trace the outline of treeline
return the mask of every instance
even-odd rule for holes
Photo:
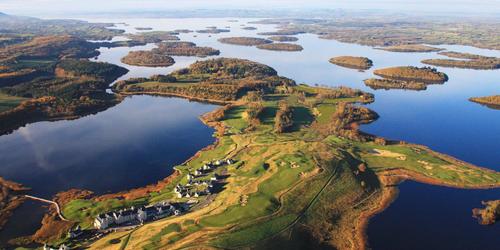
[[[103,81],[109,83],[113,81],[122,75],[127,74],[128,70],[122,67],[113,64],[101,62],[92,62],[87,60],[83,60],[67,59],[68,60],[63,60],[58,63],[56,70],[58,69],[62,70],[66,73],[65,77],[79,77],[83,76],[92,77]]]
[[[276,133],[280,133],[289,132],[292,128],[294,124],[293,121],[293,113],[292,109],[288,104],[286,101],[280,101],[278,105],[278,109],[276,113],[275,120],[274,129]]]
[[[260,116],[264,110],[264,106],[262,102],[263,100],[263,96],[262,92],[258,91],[249,91],[245,97],[245,101],[247,102],[246,109],[246,119],[249,124],[249,126],[246,130],[251,130],[255,129],[259,124],[260,126]]]
[[[307,87],[308,91],[301,90],[300,88],[289,88],[288,92],[292,93],[297,94],[302,103],[309,107],[313,107],[323,102],[328,99],[351,98],[358,98],[360,102],[366,103],[370,103],[374,101],[374,95],[360,90],[342,86],[334,87],[323,86],[319,87],[311,88]],[[306,97],[309,97],[314,95],[315,99],[306,99]],[[303,87],[303,85],[299,87]]]
[[[36,37],[24,43],[11,45],[0,49],[0,61],[9,59],[13,60],[32,59],[52,59],[75,58],[90,58],[99,55],[99,52],[95,49],[99,48],[96,44],[89,42],[83,39],[65,35],[66,36],[46,36]]]
[[[369,86],[371,88],[376,90],[379,89],[399,89],[420,90],[425,90],[427,89],[427,85],[425,83],[412,81],[404,81],[388,79],[382,79],[370,78],[372,79],[368,79],[364,80],[365,85]]]
[[[339,102],[336,107],[336,109],[331,118],[330,122],[322,126],[317,125],[317,130],[326,135],[335,135],[345,137],[353,140],[362,141],[373,139],[372,136],[367,135],[359,131],[359,124],[369,123],[375,120],[379,117],[377,113],[365,107],[360,106],[356,106],[345,102]]]
[[[0,135],[8,133],[26,124],[51,119],[49,120],[60,119],[70,119],[95,113],[108,108],[119,103],[119,100],[115,98],[92,98],[85,96],[75,99],[68,100],[52,96],[45,96],[38,98],[29,100],[22,103],[17,107],[11,110],[0,113]]]

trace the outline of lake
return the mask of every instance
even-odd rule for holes
[[[232,36],[257,36],[256,33],[276,30],[274,25],[246,24],[256,19],[242,19],[238,22],[228,22],[230,18],[142,19],[93,19],[88,21],[128,23],[115,27],[136,33],[135,27],[150,27],[154,30],[203,29],[208,26],[229,27],[231,33],[209,34],[188,33],[180,35],[181,40],[192,41],[201,46],[209,46],[221,50],[221,56],[250,59],[274,67],[281,75],[294,79],[298,83],[319,84],[331,86],[342,85],[361,89],[375,94],[375,103],[367,105],[381,116],[376,122],[362,127],[364,131],[385,137],[426,145],[435,150],[484,167],[500,170],[500,112],[468,101],[469,97],[497,94],[500,89],[499,71],[458,69],[437,67],[451,78],[444,85],[430,85],[426,91],[384,90],[371,90],[361,81],[372,76],[373,69],[394,66],[422,66],[421,59],[443,57],[434,53],[400,53],[377,50],[370,47],[320,39],[310,34],[300,34],[298,43],[305,48],[300,52],[280,52],[218,43],[217,38]],[[34,188],[33,193],[49,197],[58,191],[74,187],[90,189],[99,193],[111,192],[140,186],[159,180],[171,173],[171,166],[180,163],[203,147],[213,142],[212,131],[198,120],[199,115],[211,110],[214,106],[174,98],[135,96],[116,106],[98,114],[71,121],[45,122],[35,123],[0,138],[0,175]],[[480,241],[485,242],[480,249],[487,249],[500,244],[498,227],[479,226],[471,216],[471,209],[479,206],[482,199],[499,199],[499,190],[473,191],[444,188],[408,182],[402,185],[400,196],[388,209],[375,217],[368,228],[369,243],[376,249],[407,249],[411,245],[433,249],[462,246],[468,249]],[[124,65],[119,60],[131,50],[152,49],[154,44],[139,47],[101,49],[101,55],[95,60],[113,63],[129,68],[130,72],[119,79],[165,74],[204,58],[174,57],[177,63],[170,67],[149,68]],[[327,59],[342,55],[367,56],[375,63],[373,68],[363,72],[330,64]],[[455,45],[438,46],[456,51],[500,56],[500,52]],[[19,209],[10,224],[29,210],[27,205]],[[243,30],[241,24],[257,27],[257,30]],[[447,239],[453,239],[453,244],[447,245],[443,243]],[[415,235],[426,235],[426,242]],[[29,232],[16,227],[15,232]],[[10,230],[8,226],[1,234],[5,235]]]

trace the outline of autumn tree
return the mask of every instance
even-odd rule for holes
[[[290,130],[293,125],[292,113],[292,109],[291,109],[286,101],[280,101],[278,111],[276,112],[275,121],[275,132],[280,133],[286,132]]]

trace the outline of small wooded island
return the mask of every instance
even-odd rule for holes
[[[437,71],[437,69],[429,67],[400,66],[402,67],[393,67],[381,69],[374,70],[374,74],[382,77],[396,80],[413,81],[417,81],[427,83],[435,83],[440,84],[445,82],[448,80],[448,76],[444,73]]]
[[[373,89],[397,89],[420,90],[425,90],[429,84],[441,84],[448,80],[448,76],[444,73],[438,71],[434,68],[426,67],[421,67],[405,66],[403,67],[394,67],[374,70],[374,74],[382,77],[385,79],[372,78],[364,80],[365,85],[366,85]]]
[[[176,32],[168,31],[152,31],[150,32],[143,32],[135,34],[127,34],[129,35],[125,36],[133,41],[136,41],[141,42],[146,44],[149,43],[158,43],[164,41],[174,41],[181,40],[176,36],[180,33]]]
[[[334,57],[329,60],[330,63],[344,67],[361,70],[366,70],[372,67],[373,65],[373,61],[368,58],[364,57],[346,56],[337,56],[339,57]]]
[[[192,56],[203,57],[219,55],[220,51],[216,49],[209,47],[202,47],[198,46],[194,43],[190,42],[164,42],[158,44],[158,48],[152,50],[154,53],[163,54],[171,56]]]
[[[280,51],[302,51],[303,49],[303,47],[302,46],[297,44],[283,43],[267,43],[269,44],[265,44],[257,45],[257,48],[265,50]]]
[[[497,222],[500,218],[500,200],[494,200],[490,201],[482,202],[482,204],[486,207],[482,209],[475,208],[477,209],[473,209],[473,216],[478,219],[478,222],[482,225],[491,225]]]
[[[412,81],[404,81],[400,80],[386,79],[371,78],[369,79],[364,80],[365,85],[375,90],[379,89],[383,89],[387,90],[392,89],[399,89],[420,90],[424,90],[428,89],[426,84],[422,82]]]
[[[473,97],[469,99],[470,101],[481,104],[493,109],[500,109],[500,95],[492,95],[494,96],[477,97]]]
[[[467,53],[455,52],[451,51],[447,51],[438,53],[438,54],[457,59],[428,59],[422,60],[422,64],[423,63],[436,66],[475,69],[489,70],[490,69],[500,69],[500,58],[494,57],[490,57],[478,55]],[[456,60],[460,58],[462,60]]]
[[[266,39],[268,39],[273,41],[282,42],[295,42],[299,40],[297,37],[289,36],[271,36]]]
[[[62,212],[69,221],[63,223],[55,216],[48,216],[40,230],[55,229],[50,225],[65,224],[53,237],[34,239],[40,242],[64,242],[73,247],[100,249],[121,245],[129,249],[156,248],[175,249],[187,247],[212,248],[263,248],[293,244],[301,248],[309,248],[311,243],[343,249],[347,240],[354,249],[366,248],[366,240],[364,231],[370,217],[387,206],[397,195],[397,184],[406,178],[430,184],[464,188],[488,188],[500,186],[500,173],[468,164],[418,145],[388,140],[359,131],[359,125],[377,120],[378,115],[370,109],[356,104],[374,102],[374,95],[346,87],[327,88],[298,85],[292,80],[278,75],[273,68],[253,61],[231,58],[217,58],[198,62],[167,75],[125,80],[113,85],[113,91],[122,95],[144,94],[174,96],[221,104],[221,107],[203,116],[202,121],[216,129],[217,143],[200,151],[186,162],[175,167],[175,173],[156,184],[114,194],[94,195],[88,191],[72,190],[58,194],[55,199],[62,207]],[[77,224],[89,237],[103,233],[99,239],[74,241],[60,236]],[[130,230],[113,230],[136,219],[111,220],[109,215],[121,211],[143,221]],[[286,241],[277,241],[281,235],[286,235]]]
[[[403,45],[396,45],[384,47],[378,47],[374,48],[377,49],[394,52],[416,52],[420,53],[427,52],[435,52],[444,50],[444,49],[428,46],[420,44],[405,44]]]
[[[267,39],[251,37],[225,37],[227,38],[222,38],[218,39],[219,42],[229,44],[235,45],[250,46],[254,46],[272,43],[272,41]]]
[[[152,51],[130,51],[128,55],[122,58],[121,61],[122,62],[129,65],[141,66],[152,67],[167,67],[173,65],[175,62],[173,58],[167,55],[156,53]]]
[[[222,29],[215,27],[211,26],[213,27],[206,27],[208,28],[201,30],[197,30],[196,32],[198,33],[213,34],[226,33],[231,31],[228,29]]]

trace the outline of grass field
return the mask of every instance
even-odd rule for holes
[[[130,201],[110,200],[103,202],[76,200],[65,206],[63,212],[69,218],[87,226],[89,221],[98,213],[133,204],[142,204],[167,199],[180,202],[188,200],[175,198],[172,191],[174,185],[187,183],[185,175],[208,161],[231,158],[236,162],[217,170],[226,175],[221,189],[212,201],[181,216],[170,217],[142,225],[125,237],[122,232],[109,234],[91,245],[89,249],[119,249],[116,244],[105,244],[111,240],[121,237],[121,249],[157,249],[206,248],[210,247],[225,248],[308,247],[305,243],[309,238],[320,244],[342,249],[348,248],[353,249],[362,248],[362,215],[379,207],[384,198],[385,190],[378,177],[388,171],[401,170],[406,174],[425,177],[425,181],[435,184],[459,187],[481,187],[500,184],[500,173],[478,168],[435,153],[428,149],[414,145],[398,144],[384,146],[370,142],[360,142],[333,135],[319,136],[317,126],[328,126],[339,102],[356,102],[358,98],[321,99],[312,106],[306,105],[316,94],[316,88],[300,85],[296,89],[307,92],[304,103],[298,96],[292,94],[266,95],[263,101],[264,111],[258,116],[259,122],[251,131],[245,114],[247,103],[239,103],[226,110],[223,119],[217,123],[228,129],[224,135],[218,135],[218,142],[215,147],[202,151],[183,165],[175,167],[182,174],[162,191],[153,193],[144,198]],[[274,119],[279,102],[285,100],[293,109],[293,119],[295,127],[291,132],[278,134],[273,131]],[[361,171],[360,163],[366,164],[367,168]],[[203,202],[206,197],[199,197],[198,201]],[[314,123],[320,124],[316,126],[309,126]]]
[[[26,100],[28,100],[28,98],[25,98],[13,96],[8,95],[0,92],[0,113],[7,111],[16,107],[22,102]]]

